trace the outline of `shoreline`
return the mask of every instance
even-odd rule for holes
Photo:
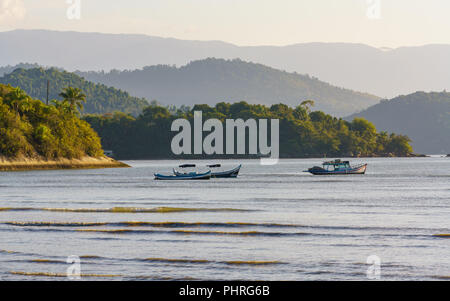
[[[106,157],[98,157],[98,158],[86,156],[78,159],[70,159],[64,158],[51,160],[32,158],[16,158],[12,159],[10,158],[0,157],[0,171],[17,171],[40,170],[48,170],[71,169],[85,169],[118,168],[126,168],[131,166],[124,163],[105,156]]]
[[[157,161],[172,160],[182,160],[186,161],[191,160],[242,160],[240,159],[257,160],[271,157],[262,157],[240,156],[233,157],[221,156],[191,156],[169,157],[163,157],[155,156],[157,157],[133,158],[122,158],[119,160],[128,161],[153,160]],[[329,160],[339,158],[364,159],[362,158],[427,158],[432,157],[435,155],[417,154],[410,154],[405,156],[388,156],[390,155],[383,156],[379,155],[365,156],[350,156],[346,155],[336,156],[335,157],[331,156],[326,157],[322,156],[301,156],[295,157],[285,156],[281,156],[277,159],[320,159]],[[447,156],[444,153],[443,157]],[[448,158],[450,155],[447,155]]]

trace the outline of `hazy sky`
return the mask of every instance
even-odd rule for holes
[[[441,43],[450,44],[450,0],[255,0],[83,0],[0,0],[0,32],[17,28],[67,30],[112,33],[139,33],[157,36],[196,40],[221,40],[240,45],[282,45],[307,42],[348,42],[363,43],[379,47],[393,47]],[[69,7],[78,1],[81,3],[81,18],[69,20],[67,13]],[[76,17],[76,9],[69,9],[70,17]]]

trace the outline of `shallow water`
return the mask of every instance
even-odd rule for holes
[[[120,169],[42,171],[0,173],[0,279],[5,280],[66,280],[67,256],[74,255],[81,257],[81,271],[86,280],[139,280],[165,279],[234,280],[366,280],[369,266],[366,261],[369,255],[379,256],[381,263],[381,280],[425,280],[448,279],[450,275],[450,237],[442,234],[450,234],[450,158],[370,158],[351,161],[369,163],[366,176],[314,176],[301,172],[307,168],[321,163],[321,159],[283,160],[276,166],[261,166],[257,160],[240,160],[243,165],[238,179],[213,179],[209,181],[153,181],[153,172],[167,172],[180,163],[175,161],[127,161],[134,168]],[[231,168],[239,162],[223,160],[223,164]]]

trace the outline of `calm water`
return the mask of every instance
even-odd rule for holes
[[[237,280],[366,280],[367,256],[376,255],[381,259],[381,280],[419,280],[450,279],[450,239],[433,235],[450,233],[450,158],[375,158],[351,161],[369,163],[367,174],[363,176],[314,176],[301,172],[308,167],[320,164],[322,160],[281,160],[277,166],[261,166],[258,161],[239,161],[244,164],[238,179],[213,179],[209,181],[153,181],[153,173],[169,171],[180,161],[128,161],[134,168],[124,169],[39,171],[0,173],[0,279],[5,280],[65,280],[68,255],[80,255],[82,274],[89,274],[83,279],[142,280],[163,279]],[[221,161],[228,168],[239,162]]]

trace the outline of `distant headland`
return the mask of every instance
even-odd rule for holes
[[[48,169],[101,168],[128,167],[129,166],[104,155],[98,135],[87,122],[79,118],[79,110],[82,110],[85,96],[79,89],[68,87],[61,92],[62,101],[52,101],[50,105],[32,98],[19,88],[0,84],[0,171]]]

